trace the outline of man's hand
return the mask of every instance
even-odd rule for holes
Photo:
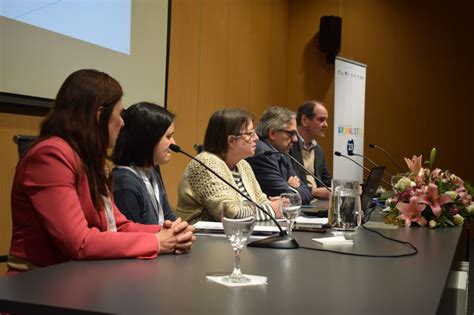
[[[290,186],[296,188],[298,188],[300,185],[300,179],[296,176],[290,176],[287,181]]]
[[[318,199],[323,199],[327,200],[331,198],[331,192],[327,189],[324,187],[312,187],[312,196]]]

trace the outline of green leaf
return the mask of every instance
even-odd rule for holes
[[[433,147],[430,154],[430,168],[433,168],[434,162],[436,155],[436,149],[437,148]]]
[[[455,225],[452,221],[447,218],[445,218],[445,221],[449,226],[454,227]]]

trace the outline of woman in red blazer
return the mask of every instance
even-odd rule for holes
[[[28,151],[17,166],[12,189],[11,202],[13,226],[13,232],[8,264],[9,274],[72,260],[131,258],[154,259],[158,254],[171,253],[181,254],[190,251],[194,240],[194,228],[179,219],[174,222],[165,221],[163,225],[142,225],[128,221],[116,207],[112,199],[112,179],[105,167],[107,152],[114,144],[120,130],[124,124],[120,114],[122,110],[121,98],[123,93],[119,83],[107,74],[94,70],[79,70],[69,76],[59,90],[52,110],[42,123],[39,139]]]

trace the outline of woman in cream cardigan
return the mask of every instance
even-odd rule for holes
[[[244,159],[254,155],[258,137],[255,132],[253,124],[253,118],[251,114],[239,109],[222,109],[213,113],[208,123],[203,146],[204,151],[195,157],[201,161],[258,204],[274,217],[278,218],[282,217],[279,207],[279,197],[267,197],[261,190],[250,165]],[[201,220],[210,221],[221,221],[222,206],[224,201],[241,200],[245,199],[220,179],[195,161],[191,161],[186,168],[179,185],[178,196],[177,215],[186,220],[191,224]],[[261,221],[270,219],[265,213],[257,208],[256,219]],[[243,215],[242,210],[236,210],[236,218]]]

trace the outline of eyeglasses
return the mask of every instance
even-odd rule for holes
[[[256,135],[256,131],[254,130],[252,130],[248,132],[242,132],[234,136],[236,137],[245,136],[249,138],[255,137]]]
[[[296,130],[292,130],[278,129],[280,130],[276,130],[278,131],[286,133],[290,138],[296,137],[297,136],[297,132]]]

